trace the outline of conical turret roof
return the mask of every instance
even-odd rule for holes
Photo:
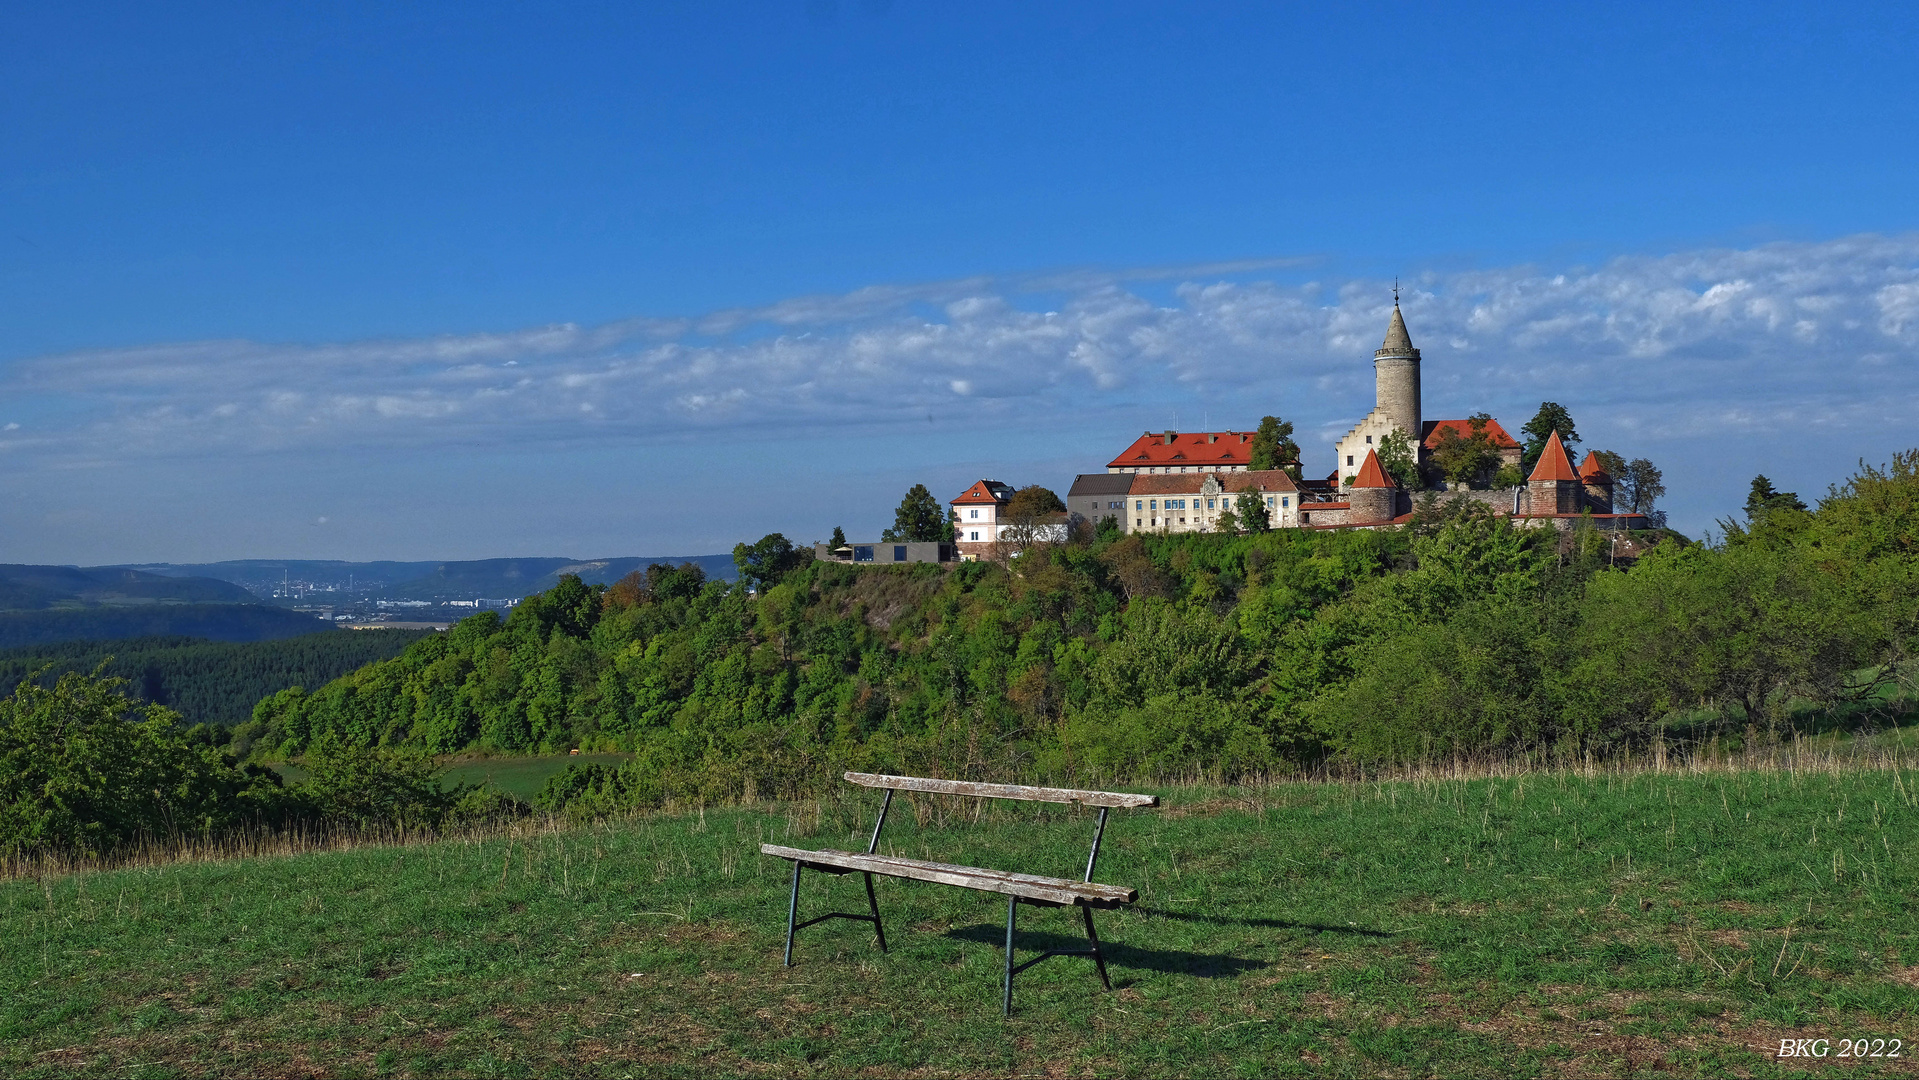
[[[1596,451],[1590,451],[1580,465],[1579,474],[1582,482],[1609,485],[1613,484],[1613,478],[1597,457]]]
[[[1383,469],[1374,450],[1368,449],[1365,461],[1350,486],[1354,488],[1391,488],[1396,486]]]
[[[1578,483],[1579,477],[1556,430],[1550,434],[1536,466],[1528,481],[1560,481]]]
[[[1395,357],[1419,358],[1419,350],[1413,347],[1406,325],[1396,301],[1381,349],[1376,350],[1376,358]]]

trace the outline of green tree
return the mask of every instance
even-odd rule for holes
[[[1403,429],[1396,428],[1385,436],[1378,447],[1377,454],[1381,466],[1396,483],[1411,491],[1424,490],[1425,485],[1419,467],[1417,452],[1412,440]]]
[[[916,483],[909,490],[896,510],[894,526],[882,533],[881,540],[888,543],[911,542],[934,542],[942,539],[943,527],[948,519],[946,511],[925,485]]]
[[[1551,435],[1555,430],[1568,452],[1580,441],[1569,412],[1557,402],[1543,402],[1535,416],[1522,427],[1523,440],[1522,467],[1530,475]]]
[[[770,533],[752,545],[736,544],[732,554],[741,581],[755,591],[762,591],[775,584],[786,574],[800,565],[800,558],[793,545],[782,533]]]
[[[845,545],[847,542],[843,529],[836,525],[832,533],[829,543],[829,547],[835,549]]]
[[[1256,471],[1283,469],[1296,481],[1300,479],[1300,449],[1293,439],[1294,425],[1275,416],[1265,416],[1261,420],[1250,443],[1249,468]]]
[[[1804,512],[1808,507],[1794,492],[1777,492],[1770,480],[1762,474],[1753,479],[1745,508],[1749,521],[1756,524],[1773,511],[1783,509]]]
[[[210,835],[246,822],[275,821],[285,807],[278,775],[257,766],[242,766],[215,747],[193,744],[172,710],[134,700],[124,692],[124,680],[68,672],[50,689],[28,679],[0,704],[0,854],[23,855],[53,851],[98,855],[135,840]]]
[[[1270,523],[1269,514],[1262,493],[1250,485],[1239,494],[1236,503],[1236,513],[1237,523],[1249,532],[1257,533],[1267,531]]]
[[[1490,434],[1489,425],[1492,417],[1482,412],[1468,419],[1470,435],[1462,437],[1454,427],[1441,428],[1437,446],[1432,451],[1431,460],[1449,482],[1470,485],[1483,482],[1501,465],[1501,455]]]
[[[438,825],[466,792],[465,787],[446,789],[438,781],[439,768],[419,748],[354,746],[330,732],[315,741],[301,763],[310,775],[296,788],[298,794],[322,817],[332,823],[360,825]]]
[[[1647,459],[1638,457],[1627,464],[1624,471],[1623,486],[1626,497],[1626,505],[1632,512],[1649,515],[1660,515],[1656,508],[1657,500],[1668,492],[1663,482],[1663,472]]]

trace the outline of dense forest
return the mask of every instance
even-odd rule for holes
[[[1606,533],[1515,528],[1463,502],[1429,508],[1409,529],[1099,537],[1031,547],[1011,562],[889,568],[815,564],[776,536],[740,550],[741,584],[707,581],[697,567],[654,566],[609,588],[568,579],[501,618],[488,612],[312,692],[290,688],[262,702],[235,740],[261,757],[301,755],[319,739],[430,752],[624,750],[636,756],[619,770],[582,766],[557,782],[548,802],[601,808],[810,792],[843,766],[955,776],[1087,782],[1282,772],[1313,760],[1402,761],[1462,753],[1601,756],[1677,729],[1739,741],[1782,733],[1798,708],[1877,699],[1910,674],[1919,636],[1919,451],[1865,468],[1812,507],[1758,479],[1746,513],[1709,546],[1667,537],[1622,566]]]
[[[104,606],[43,610],[0,611],[0,649],[79,640],[104,640],[154,636],[183,636],[230,642],[254,642],[312,634],[330,625],[310,615],[257,603],[154,603],[134,606]]]
[[[355,631],[332,629],[296,637],[261,642],[229,643],[179,636],[163,636],[104,641],[74,641],[0,650],[0,693],[9,693],[23,680],[38,672],[40,684],[51,687],[67,672],[95,672],[126,680],[128,692],[137,699],[167,707],[181,715],[187,724],[207,724],[230,728],[249,719],[257,702],[291,686],[320,686],[365,665],[390,658],[433,631],[390,629]]]

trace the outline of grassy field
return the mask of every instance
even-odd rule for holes
[[[877,799],[720,811],[570,829],[547,824],[514,836],[0,881],[0,1069],[11,1075],[1008,1075],[1675,1075],[1913,1074],[1919,1071],[1919,775],[1874,771],[1571,776],[1166,790],[1164,809],[1116,812],[1097,878],[1140,889],[1136,907],[1100,917],[1116,991],[1102,992],[1087,960],[1052,958],[1021,976],[1011,1019],[998,1014],[1003,902],[974,892],[884,879],[877,883],[892,952],[880,955],[866,926],[836,920],[802,932],[793,969],[780,966],[788,865],[756,854],[762,839],[841,848],[861,846]],[[1083,859],[1091,818],[1068,809],[897,803],[884,848],[904,855],[1070,876]],[[1898,1060],[1775,1060],[1781,1038],[1903,1038]],[[802,911],[862,910],[859,879],[807,876]],[[1077,943],[1067,912],[1022,910],[1025,950]]]

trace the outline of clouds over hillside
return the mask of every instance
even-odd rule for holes
[[[882,428],[964,408],[978,421],[1011,425],[1045,422],[1064,408],[1224,399],[1269,401],[1310,426],[1349,423],[1371,388],[1354,367],[1376,347],[1391,303],[1386,282],[1300,279],[1297,267],[1270,274],[1241,266],[1196,268],[1159,275],[1083,274],[1047,280],[975,279],[908,287],[881,287],[679,319],[641,319],[595,327],[563,325],[425,339],[291,345],[219,340],[78,353],[20,361],[1,371],[0,444],[16,462],[302,449],[340,443],[424,447],[516,441],[568,443],[652,438],[705,429],[797,436],[824,425]],[[1404,308],[1426,362],[1428,412],[1556,398],[1610,414],[1619,427],[1667,437],[1758,432],[1782,424],[1836,431],[1908,423],[1919,403],[1919,237],[1870,237],[1619,259],[1599,267],[1518,267],[1426,274],[1404,282]]]

